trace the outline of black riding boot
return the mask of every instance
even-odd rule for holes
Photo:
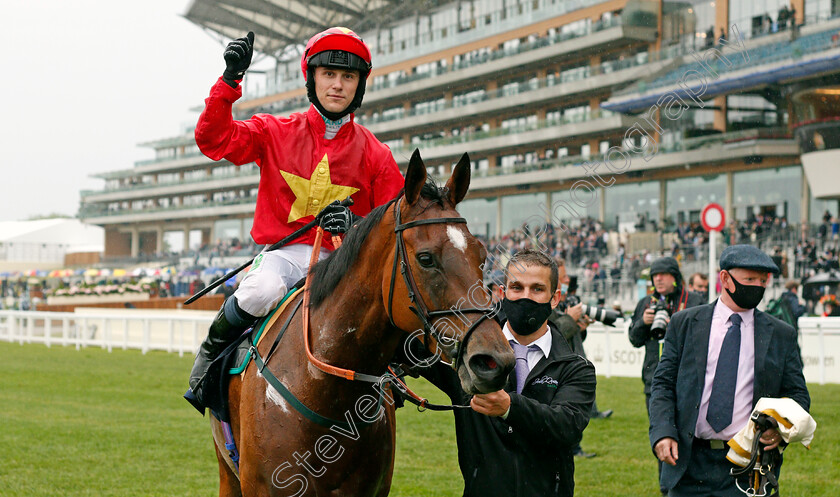
[[[219,376],[216,371],[210,369],[210,366],[220,353],[248,328],[253,325],[257,318],[246,313],[238,306],[234,296],[227,299],[209,328],[208,334],[199,349],[190,375],[189,382],[190,387],[184,395],[185,399],[203,415],[205,410],[219,394]]]

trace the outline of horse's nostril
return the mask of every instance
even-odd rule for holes
[[[486,366],[491,370],[496,368],[497,364],[495,360],[491,357],[487,357],[486,361]]]

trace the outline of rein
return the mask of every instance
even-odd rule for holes
[[[352,381],[364,381],[374,383],[379,383],[382,377],[360,373],[355,371],[334,366],[328,364],[315,357],[311,351],[309,338],[310,318],[310,305],[309,307],[311,280],[308,276],[304,286],[302,320],[303,318],[303,339],[305,351],[310,363],[325,373],[343,378]],[[317,230],[309,265],[311,269],[317,261],[324,232],[320,225]],[[338,248],[341,243],[339,237],[333,235],[333,243],[339,242],[335,247]]]
[[[734,468],[730,470],[730,475],[736,478],[736,485],[740,491],[749,497],[777,497],[779,493],[779,483],[773,472],[774,467],[779,463],[779,452],[775,449],[771,451],[765,451],[760,439],[764,432],[771,428],[775,428],[779,425],[774,418],[763,413],[754,412],[750,418],[755,424],[755,432],[751,452],[751,459],[744,468]],[[741,480],[745,476],[749,483],[744,487],[741,486]]]

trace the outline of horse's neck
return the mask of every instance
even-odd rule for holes
[[[328,298],[312,311],[310,319],[311,347],[316,357],[331,365],[371,374],[383,374],[399,339],[398,334],[391,328],[384,304],[380,277],[383,273],[382,266],[382,255],[393,248],[386,235],[371,233],[366,241],[361,254],[346,273]]]

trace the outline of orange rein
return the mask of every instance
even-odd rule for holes
[[[352,381],[356,379],[356,372],[354,371],[333,366],[323,362],[314,356],[311,351],[309,337],[309,311],[310,289],[311,280],[308,275],[304,286],[303,301],[303,338],[306,354],[310,362],[316,367],[325,373],[341,377]],[[317,263],[324,232],[322,228],[318,226],[309,265],[310,270]],[[336,235],[332,235],[332,241],[336,250],[341,244],[341,238]]]
[[[355,371],[341,368],[327,364],[317,358],[312,354],[309,341],[309,314],[310,284],[311,280],[308,276],[304,285],[303,302],[303,340],[307,357],[312,364],[323,372],[352,381],[357,380]],[[401,386],[403,391],[418,402],[418,410],[425,409],[428,403],[428,399],[421,397],[414,392],[393,371],[390,367],[388,369],[394,378]],[[313,245],[313,249],[309,264],[310,270],[317,262],[324,231],[319,225],[316,231],[316,237]],[[332,235],[332,241],[335,248],[339,248],[342,242],[340,237],[336,235]]]

